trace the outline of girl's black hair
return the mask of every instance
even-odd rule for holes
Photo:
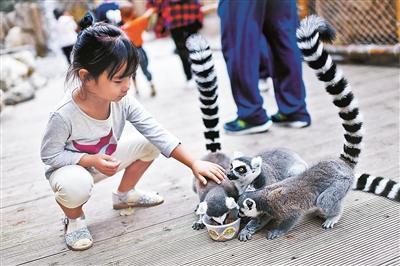
[[[106,70],[110,81],[120,69],[125,65],[127,65],[121,78],[131,76],[135,74],[138,64],[138,54],[136,49],[131,42],[119,28],[102,22],[94,23],[94,17],[88,12],[79,23],[81,30],[72,51],[72,62],[68,70],[66,78],[66,82],[72,80],[78,80],[78,73],[80,69],[86,69],[90,74],[90,78],[97,79]]]

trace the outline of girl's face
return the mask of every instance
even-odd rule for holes
[[[108,78],[108,74],[105,70],[96,80],[92,79],[85,84],[85,89],[90,93],[101,99],[108,101],[118,102],[125,96],[126,96],[131,84],[131,76],[125,77],[121,77],[125,69],[125,65],[117,72],[111,80]]]

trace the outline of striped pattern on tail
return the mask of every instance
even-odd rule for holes
[[[370,192],[375,194],[381,196],[391,199],[395,201],[400,202],[400,184],[394,181],[387,178],[373,176],[365,173],[355,178],[353,186],[353,190],[361,190],[366,192]]]
[[[202,118],[205,128],[204,135],[206,139],[206,149],[212,152],[222,149],[218,138],[220,137],[218,125],[219,121],[218,110],[217,77],[214,68],[214,63],[211,50],[207,41],[199,34],[194,34],[187,39],[186,46],[188,48],[192,71],[194,75],[197,86],[199,92],[200,106],[202,114]]]
[[[345,139],[342,153],[339,157],[353,167],[357,164],[361,148],[361,144],[363,135],[362,124],[362,118],[359,111],[358,104],[350,87],[342,72],[337,66],[328,53],[324,48],[322,41],[326,41],[331,42],[335,37],[334,30],[323,18],[313,15],[302,20],[300,26],[297,31],[297,42],[304,59],[310,67],[314,69],[319,80],[324,82],[328,93],[333,96],[333,103],[340,109],[339,116],[343,120],[342,125],[345,131],[344,137]]]

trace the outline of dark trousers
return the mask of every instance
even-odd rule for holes
[[[234,1],[220,0],[218,12],[221,19],[222,47],[231,83],[233,96],[238,109],[237,113],[239,118],[254,123],[262,123],[269,119],[263,106],[263,100],[258,89],[261,47],[260,36],[265,36],[272,54],[272,67],[276,101],[280,112],[287,115],[295,115],[298,120],[305,121],[310,121],[310,117],[306,109],[305,99],[306,95],[302,75],[301,55],[297,46],[295,33],[298,22],[297,10],[295,0],[270,0]]]
[[[193,34],[197,33],[200,28],[201,28],[201,24],[199,23],[195,23],[186,26],[175,28],[170,30],[171,34],[171,36],[176,46],[178,54],[181,60],[184,70],[187,81],[188,80],[192,79],[191,65],[189,57],[189,53],[187,49],[185,44],[188,37]]]
[[[147,55],[145,51],[142,47],[137,47],[137,49],[139,56],[139,63],[142,71],[148,81],[151,82],[152,80],[152,75],[148,69],[148,65],[149,63]]]
[[[73,45],[69,45],[71,46],[66,46],[61,48],[63,52],[66,57],[69,64],[71,64],[71,54],[73,47]]]

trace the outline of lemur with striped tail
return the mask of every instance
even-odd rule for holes
[[[322,161],[309,168],[299,175],[291,177],[256,191],[246,192],[240,196],[238,203],[241,214],[249,217],[268,216],[272,221],[272,227],[267,234],[267,239],[273,239],[286,234],[306,211],[316,210],[318,215],[326,218],[321,227],[326,229],[331,228],[339,221],[342,213],[344,198],[355,182],[362,189],[365,178],[355,178],[354,169],[358,161],[363,136],[362,129],[363,124],[357,103],[348,83],[323,46],[322,41],[332,41],[335,36],[334,31],[325,20],[315,15],[303,19],[297,32],[298,45],[307,64],[315,70],[319,80],[325,82],[327,92],[333,96],[333,104],[339,108],[339,116],[343,120],[342,124],[345,129],[343,150],[338,159],[334,159]],[[386,196],[399,201],[399,193],[398,184],[386,182],[387,186],[392,186],[391,192],[383,188],[378,189]],[[381,179],[368,179],[368,183],[377,185]]]
[[[187,44],[192,65],[192,69],[197,85],[201,105],[202,117],[205,128],[205,137],[207,141],[206,149],[210,151],[203,159],[222,165],[227,171],[228,179],[223,181],[220,186],[211,181],[205,187],[195,179],[194,190],[198,193],[200,201],[196,212],[200,217],[193,225],[193,229],[199,229],[203,227],[202,220],[202,215],[206,214],[211,217],[218,223],[221,224],[228,218],[227,214],[237,213],[237,206],[235,201],[241,193],[243,193],[249,185],[256,189],[283,179],[289,176],[297,174],[303,171],[307,168],[307,164],[294,152],[286,149],[276,149],[263,152],[256,157],[251,159],[239,153],[234,154],[234,158],[230,163],[230,159],[226,154],[219,152],[221,145],[219,142],[217,88],[217,77],[214,70],[214,65],[211,51],[207,42],[201,35],[193,35],[188,39]],[[248,231],[254,231],[259,227],[253,228],[255,224],[254,221]]]
[[[191,62],[191,66],[199,93],[200,107],[202,114],[202,118],[205,129],[204,135],[207,142],[205,148],[210,152],[201,159],[221,165],[227,171],[230,165],[230,157],[224,153],[220,152],[221,148],[218,124],[219,124],[218,108],[217,77],[215,73],[212,53],[207,42],[201,35],[195,34],[188,38],[186,45],[188,49]],[[238,191],[233,183],[229,179],[224,179],[219,186],[210,179],[206,186],[194,178],[193,181],[193,190],[198,194],[200,202],[196,209],[196,214],[200,217],[193,223],[192,228],[197,230],[204,228],[202,218],[205,213],[219,224],[223,224],[228,218],[228,214],[237,215],[237,206],[236,201],[238,197]]]

